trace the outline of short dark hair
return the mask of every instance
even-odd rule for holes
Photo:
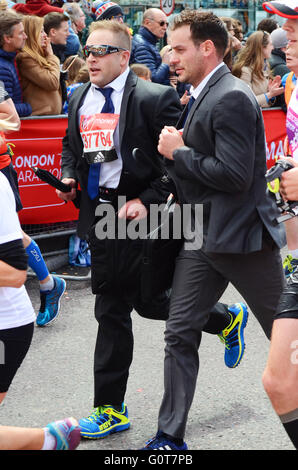
[[[211,40],[213,43],[219,57],[223,57],[228,46],[228,33],[225,25],[222,20],[211,12],[206,12],[202,11],[185,9],[179,15],[175,16],[173,22],[170,27],[170,30],[174,30],[185,25],[189,25],[190,27],[191,36],[192,40],[196,46],[207,40]]]
[[[68,23],[69,19],[70,18],[66,15],[62,13],[56,12],[51,12],[44,16],[44,31],[46,32],[47,36],[52,28],[57,29],[61,28],[61,23],[67,21]]]
[[[11,36],[13,33],[13,27],[18,24],[22,23],[23,18],[24,17],[13,10],[6,10],[0,12],[0,46],[1,48],[4,44],[4,38],[3,40],[4,35]]]
[[[266,18],[262,20],[261,20],[258,25],[257,27],[257,31],[265,31],[269,33],[270,35],[272,31],[273,31],[279,27],[279,25],[277,21],[271,18]]]

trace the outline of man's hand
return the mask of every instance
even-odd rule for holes
[[[72,178],[64,178],[63,177],[62,182],[66,184],[70,184],[72,188],[70,192],[66,193],[60,191],[56,189],[56,193],[58,196],[58,197],[67,202],[70,201],[74,200],[76,196],[76,184],[77,186],[76,180],[75,180]]]
[[[119,218],[133,220],[131,219],[139,220],[145,218],[147,215],[147,210],[139,198],[137,198],[129,201],[124,204],[119,211],[118,216]]]
[[[283,172],[281,176],[280,183],[280,192],[284,200],[289,201],[298,201],[298,163],[293,160],[290,156],[289,158],[283,158],[290,161],[294,168]]]
[[[169,126],[165,126],[162,131],[159,137],[158,149],[159,153],[163,155],[167,159],[173,160],[173,154],[174,150],[183,146],[184,142],[179,132],[175,127]]]

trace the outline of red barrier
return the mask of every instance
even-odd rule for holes
[[[266,151],[267,167],[269,168],[274,165],[276,156],[278,157],[284,155],[283,143],[286,136],[286,113],[279,109],[264,109],[263,114],[266,136]]]
[[[56,177],[61,178],[61,161],[62,141],[67,125],[67,118],[64,116],[25,118],[21,122],[21,131],[7,134],[7,141],[15,145],[13,162],[18,175],[21,198],[24,208],[20,213],[21,224],[41,224],[76,220],[78,216],[78,211],[71,202],[66,204],[57,197],[55,189],[44,183],[34,174],[30,167],[35,166],[51,171]],[[274,163],[274,157],[283,155],[283,141],[285,137],[285,112],[277,109],[263,111],[266,133],[267,165],[269,169]]]
[[[78,211],[72,203],[65,204],[62,200],[57,197],[55,189],[40,180],[29,167],[36,166],[45,169],[49,171],[59,179],[61,176],[61,162],[62,140],[64,136],[67,125],[67,118],[65,117],[43,118],[33,118],[21,119],[21,131],[7,134],[7,141],[13,144],[13,163],[18,175],[20,193],[24,209],[20,213],[20,220],[22,224],[39,224],[70,221],[78,219]]]

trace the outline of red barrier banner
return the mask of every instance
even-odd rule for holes
[[[24,209],[19,213],[21,224],[42,224],[72,221],[78,219],[78,211],[71,202],[66,204],[56,196],[55,189],[40,180],[31,169],[33,165],[49,171],[57,178],[61,178],[61,160],[62,142],[67,125],[67,117],[63,116],[54,117],[43,117],[25,118],[21,120],[21,127],[20,131],[7,134],[7,141],[14,145],[13,163],[18,175],[20,193]],[[263,111],[266,134],[266,149],[267,165],[269,169],[275,163],[275,156],[280,156],[284,154],[283,147],[283,142],[286,135],[286,116],[284,112],[278,109]]]
[[[6,137],[8,142],[13,144],[12,149],[14,153],[13,160],[14,167],[17,172],[21,198],[24,209],[19,213],[21,224],[38,224],[62,222],[77,220],[78,216],[78,211],[71,202],[67,203],[58,198],[54,188],[43,182],[35,175],[31,168],[33,165],[49,171],[55,176],[60,179],[61,175],[61,162],[62,140],[64,136],[67,125],[67,117],[55,117],[53,118],[29,118],[21,120],[21,127],[20,131],[8,134]]]
[[[267,165],[268,169],[274,165],[276,158],[284,155],[284,150],[283,146],[286,135],[286,113],[279,109],[263,109],[263,115],[265,128],[266,138],[266,155]]]

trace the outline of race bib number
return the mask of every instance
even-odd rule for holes
[[[117,126],[119,119],[119,114],[98,113],[94,115],[82,115],[80,122],[80,132],[84,148],[84,155],[87,159],[89,164],[99,162],[101,163],[117,159],[117,155],[114,146],[114,132]]]

